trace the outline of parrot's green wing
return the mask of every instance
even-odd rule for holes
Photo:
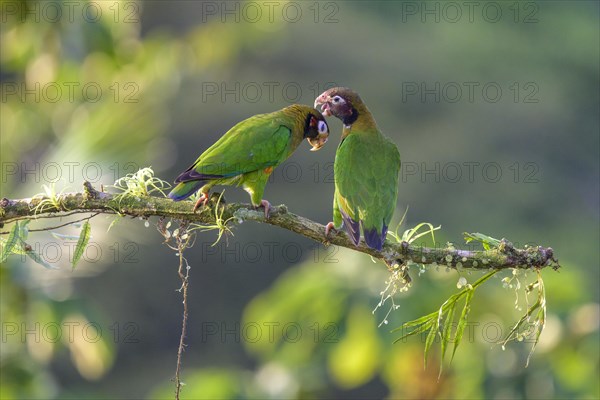
[[[292,132],[289,122],[283,117],[279,118],[275,117],[271,114],[262,114],[247,119],[234,126],[213,145],[208,149],[183,173],[174,182],[200,181],[216,179],[229,178],[278,165],[287,156]]]
[[[373,134],[353,133],[345,138],[340,145],[336,155],[334,169],[336,189],[336,197],[334,201],[334,214],[339,211],[349,234],[354,243],[358,244],[360,237],[360,227],[361,225],[366,243],[372,248],[381,249],[387,233],[388,227],[395,209],[398,189],[398,177],[400,166],[400,156],[395,144],[379,133]]]

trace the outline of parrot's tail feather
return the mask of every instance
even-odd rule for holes
[[[189,181],[187,182],[182,182],[177,185],[173,189],[167,196],[175,201],[180,201],[186,199],[191,196],[203,186],[207,182],[203,181]]]
[[[380,234],[376,228],[370,229],[366,229],[363,225],[363,232],[365,241],[369,247],[377,250],[381,251],[387,235],[388,227],[384,225],[381,233]]]
[[[175,183],[187,182],[192,181],[205,180],[218,179],[226,177],[233,176],[232,174],[211,174],[201,173],[192,168],[194,167],[192,164],[192,167],[179,175],[175,180]]]
[[[354,220],[347,214],[342,211],[341,213],[345,228],[350,238],[356,247],[358,246],[360,239],[360,227],[359,222]]]

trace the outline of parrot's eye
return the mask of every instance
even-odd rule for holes
[[[334,104],[335,103],[338,103],[342,101],[342,98],[341,97],[336,95],[337,96],[334,96],[332,100]]]
[[[319,134],[329,133],[328,132],[328,127],[325,121],[319,121],[318,126],[318,130]]]

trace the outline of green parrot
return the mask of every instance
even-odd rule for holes
[[[214,144],[210,147],[185,171],[174,180],[177,184],[168,196],[175,201],[184,200],[199,190],[202,194],[194,206],[194,212],[202,205],[206,205],[209,199],[208,193],[214,185],[241,185],[250,195],[253,206],[257,208],[261,206],[265,207],[265,217],[268,217],[270,203],[262,198],[267,181],[273,169],[288,158],[296,149],[305,137],[312,146],[311,151],[316,151],[326,143],[329,133],[329,128],[320,112],[308,106],[300,105],[292,105],[275,112],[253,116],[238,123],[227,132]]]
[[[353,243],[358,246],[362,230],[365,242],[370,248],[381,250],[386,237],[390,222],[395,210],[398,190],[398,177],[400,169],[400,155],[396,146],[392,141],[381,133],[372,115],[357,93],[348,88],[336,87],[323,92],[315,101],[315,109],[320,105],[323,115],[336,117],[343,122],[343,130],[341,140],[335,156],[334,169],[335,190],[333,204],[333,221],[326,226],[326,236],[332,228],[339,229],[344,226]]]

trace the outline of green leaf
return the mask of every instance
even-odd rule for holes
[[[18,243],[19,239],[19,222],[17,221],[10,232],[8,237],[6,241],[0,254],[0,262],[4,262],[7,258],[13,251],[14,246]]]
[[[31,246],[22,241],[22,245],[23,249],[25,249],[29,248],[30,250],[25,250],[25,254],[31,258],[34,261],[39,264],[48,269],[58,269],[57,267],[51,264],[50,264],[42,258],[39,254],[32,250],[31,250]]]
[[[83,225],[81,231],[74,253],[72,263],[72,268],[74,269],[81,258],[85,249],[86,248],[90,238],[91,228],[91,224],[90,226],[89,220],[86,220]]]
[[[537,317],[537,323],[539,324],[536,329],[536,334],[534,342],[530,351],[528,355],[525,367],[528,367],[531,358],[539,341],[540,336],[544,329],[545,325],[546,314],[545,309],[541,308],[538,312]]]
[[[420,223],[414,227],[405,231],[402,236],[402,240],[403,240],[409,243],[413,242],[417,239],[428,234],[431,234],[433,242],[435,243],[434,231],[441,229],[441,225],[435,228],[431,223],[427,223],[423,222],[424,223]],[[429,229],[423,232],[419,233],[417,232],[424,226],[428,227]]]
[[[428,353],[435,339],[435,335],[440,335],[441,341],[441,362],[443,362],[451,340],[452,334],[452,324],[458,301],[465,296],[465,303],[458,324],[455,334],[454,343],[454,348],[452,354],[452,359],[460,342],[466,327],[470,305],[475,289],[501,270],[492,270],[479,278],[472,284],[468,285],[459,292],[452,295],[447,299],[437,311],[405,323],[399,327],[392,330],[392,333],[412,327],[417,327],[412,331],[407,333],[393,341],[396,343],[410,336],[424,332],[431,329],[426,339],[425,350],[425,365],[426,365]],[[441,320],[444,320],[443,328],[440,330]],[[442,371],[442,367],[440,367],[440,375]]]
[[[470,304],[474,291],[475,290],[470,290],[467,294],[465,299],[465,303],[460,317],[457,328],[454,342],[454,346],[452,354],[451,360],[452,362],[453,358],[462,338],[467,322],[468,314],[470,310]]]
[[[491,248],[498,247],[501,243],[501,241],[481,233],[469,233],[465,232],[463,233],[466,243],[474,241],[482,243],[485,250],[491,250]]]
[[[107,232],[109,232],[112,227],[118,222],[123,219],[123,216],[118,214],[117,214],[113,219],[109,225],[108,229],[107,227]]]
[[[22,243],[14,246],[12,250],[12,254],[20,255],[24,256],[28,253],[27,252],[24,247],[25,243],[21,241],[21,239],[18,240]]]
[[[508,342],[514,338],[519,338],[519,331],[522,325],[526,323],[531,324],[530,319],[536,310],[535,322],[530,327],[532,326],[535,334],[534,341],[526,362],[526,367],[527,367],[538,343],[541,334],[544,329],[546,320],[546,302],[544,285],[538,270],[538,279],[535,285],[529,285],[529,286],[538,288],[538,296],[536,301],[533,305],[529,307],[527,311],[513,327],[508,334],[502,343],[503,348]]]
[[[439,328],[439,318],[436,318],[436,320],[431,329],[426,339],[424,353],[424,368],[428,367],[427,366],[427,360],[428,354],[437,334],[438,334]]]
[[[529,307],[527,311],[511,329],[503,342],[503,346],[505,346],[508,342],[512,338],[514,334],[518,333],[519,330],[522,325],[527,321],[528,321],[533,312],[540,307],[540,303],[539,299],[530,307]]]
[[[391,329],[391,333],[401,330],[408,327],[416,326],[421,325],[431,320],[437,316],[439,312],[434,312],[414,320],[406,322],[401,326],[392,330]]]
[[[441,361],[443,362],[447,348],[448,343],[449,343],[452,330],[452,321],[454,316],[454,312],[456,304],[456,301],[450,307],[446,315],[443,328],[441,346]],[[440,372],[441,374],[441,367]]]
[[[492,276],[501,271],[502,270],[496,269],[489,272],[477,280],[471,285],[473,289],[477,288],[480,285],[492,277]],[[471,289],[467,287],[468,288],[464,290],[471,290]]]
[[[19,224],[19,235],[20,239],[25,240],[26,240],[28,236],[29,230],[27,225],[29,224],[30,220],[28,219],[23,221]]]
[[[430,321],[430,322],[422,324],[422,325],[410,332],[405,334],[399,338],[393,341],[395,342],[392,343],[396,343],[405,339],[409,337],[423,332],[429,330],[432,326],[434,321]],[[394,331],[397,331],[403,328],[405,326],[400,326],[402,327],[396,328],[395,327]]]

